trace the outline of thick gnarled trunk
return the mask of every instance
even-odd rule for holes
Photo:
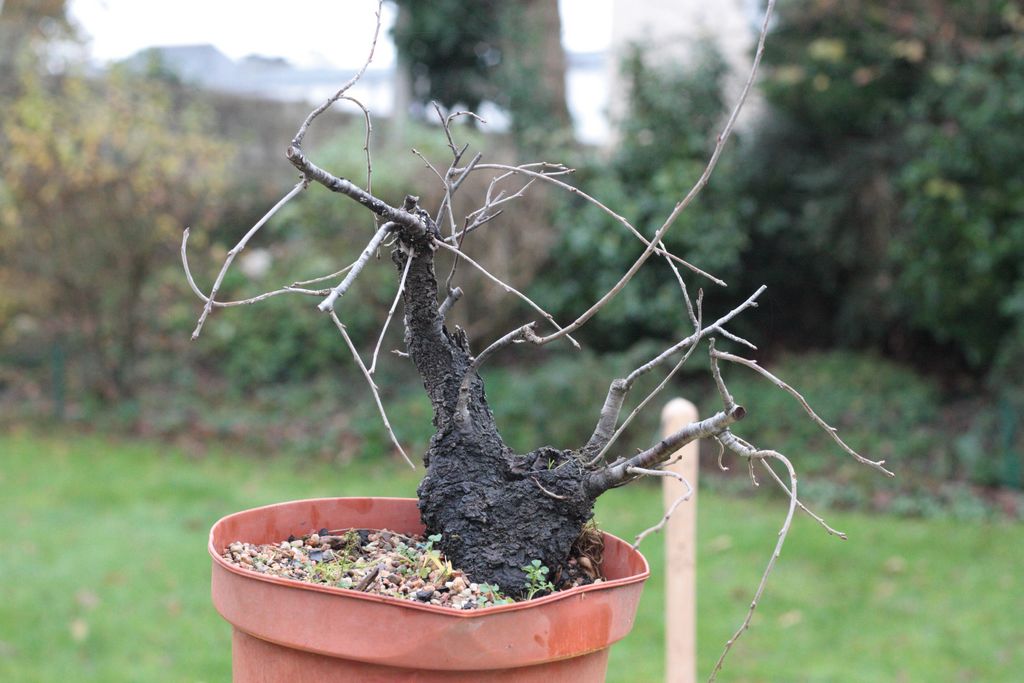
[[[432,403],[436,430],[424,459],[427,470],[418,491],[422,517],[429,534],[442,534],[440,546],[450,560],[477,581],[497,584],[507,595],[522,595],[524,584],[524,566],[537,558],[556,575],[564,568],[573,544],[592,515],[594,498],[584,485],[586,473],[575,453],[546,447],[524,454],[516,454],[502,441],[485,396],[483,383],[473,369],[466,335],[460,330],[448,331],[438,310],[437,289],[431,245],[404,242],[392,257],[400,270],[413,254],[404,296],[407,347]],[[465,414],[456,416],[460,385],[467,372],[472,372]]]

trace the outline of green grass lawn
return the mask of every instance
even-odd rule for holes
[[[67,435],[48,436],[19,432],[0,436],[0,681],[226,681],[230,679],[230,629],[213,610],[208,597],[209,563],[205,547],[208,528],[219,516],[244,508],[295,498],[334,495],[413,495],[417,478],[394,463],[358,464],[341,468],[286,459],[260,460],[220,452],[196,458],[172,448],[149,443]],[[847,543],[827,536],[807,518],[798,518],[752,626],[727,661],[722,681],[1019,681],[1024,667],[1024,525],[909,520],[833,513],[829,521],[851,535]],[[731,500],[705,492],[699,502],[699,670],[706,677],[723,644],[741,620],[786,510],[781,500]],[[655,535],[645,543],[653,571],[633,633],[613,649],[609,681],[659,681],[662,675],[662,540]],[[612,492],[599,502],[598,519],[604,528],[627,538],[659,517],[660,497],[653,487],[632,486]]]

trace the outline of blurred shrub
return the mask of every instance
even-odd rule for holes
[[[721,88],[727,65],[710,45],[703,45],[692,66],[652,65],[637,47],[622,66],[630,94],[629,107],[619,127],[621,140],[610,159],[577,162],[576,184],[626,218],[644,235],[652,236],[703,171],[726,107]],[[540,301],[556,318],[570,320],[611,288],[643,250],[643,244],[614,219],[586,201],[572,196],[561,199],[552,221],[561,228],[560,237],[532,290]],[[737,155],[730,150],[724,154],[713,180],[694,204],[680,216],[665,240],[670,250],[709,272],[727,279],[738,269],[740,254],[747,243],[746,227],[741,221],[739,194],[734,183]],[[589,345],[600,350],[625,349],[642,338],[675,338],[689,324],[675,277],[661,259],[653,256],[625,289],[581,333]],[[697,287],[716,287],[681,268],[695,297]]]
[[[936,367],[964,366],[983,376],[997,357],[1019,357],[1020,292],[1024,281],[1024,142],[1017,133],[1024,125],[1024,16],[1014,2],[909,2],[793,0],[783,5],[773,35],[764,88],[772,107],[744,166],[745,193],[753,202],[750,249],[744,254],[743,283],[768,282],[780,337],[801,343],[870,345],[905,358],[929,358]]]
[[[968,370],[980,378],[998,361],[1000,369],[989,377],[1006,391],[1005,371],[1024,356],[1018,330],[1024,309],[1024,141],[1017,133],[1024,125],[1024,16],[1016,2],[911,2],[792,0],[782,4],[767,56],[762,87],[769,103],[751,136],[729,146],[709,186],[669,232],[668,244],[676,253],[730,282],[726,292],[686,273],[691,289],[704,285],[710,315],[762,284],[768,284],[763,315],[744,316],[739,328],[758,322],[766,332],[755,339],[790,348],[839,346],[865,347],[946,370]],[[711,50],[687,66],[652,66],[641,52],[631,54],[624,67],[632,97],[619,128],[621,143],[607,162],[580,166],[579,184],[651,235],[701,171],[726,110],[721,88],[725,65]],[[556,214],[555,223],[567,226],[535,291],[546,305],[566,319],[609,288],[641,250],[640,243],[594,207],[570,198]],[[655,258],[590,327],[588,342],[599,348],[626,348],[637,338],[678,336],[684,320],[672,274]]]
[[[19,313],[37,320],[30,344],[39,345],[58,339],[79,358],[84,389],[109,400],[130,396],[135,388],[135,369],[149,320],[160,313],[149,307],[149,280],[162,259],[173,254],[182,227],[196,221],[212,221],[217,215],[217,201],[226,184],[225,171],[232,150],[209,135],[208,110],[182,101],[167,83],[138,78],[118,70],[89,78],[71,69],[52,77],[29,61],[18,73],[17,93],[0,114],[0,140],[5,150],[0,162],[0,281],[19,284],[0,293],[0,323],[6,334]]]
[[[974,366],[986,366],[998,355],[1019,344],[1011,332],[1024,329],[1024,142],[1019,134],[1024,127],[1024,34],[995,39],[955,68],[934,63],[914,104],[914,117],[905,131],[910,159],[896,177],[904,198],[902,230],[890,249],[898,273],[897,286],[909,303],[910,322],[962,350]]]

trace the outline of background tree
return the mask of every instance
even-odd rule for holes
[[[429,3],[398,0],[399,16],[394,29],[394,38],[403,68],[409,69],[414,98],[428,112],[430,101],[477,110],[482,102],[491,101],[510,113],[513,134],[520,143],[535,147],[556,140],[567,143],[566,133],[571,127],[565,92],[566,59],[561,42],[561,24],[556,0],[529,0],[525,2],[509,3],[490,0],[447,0]]]
[[[92,78],[70,70],[51,76],[30,67],[19,71],[18,96],[6,106],[0,125],[0,135],[5,151],[0,164],[0,242],[5,281],[19,284],[6,292],[8,317],[20,311],[37,318],[47,339],[59,339],[79,356],[82,385],[108,399],[130,397],[134,390],[134,369],[149,328],[144,324],[154,294],[152,276],[159,263],[173,254],[173,237],[184,223],[216,220],[210,200],[224,188],[229,148],[209,135],[208,109],[184,102],[171,84],[143,79],[118,70]]]
[[[927,359],[948,369],[967,368],[981,375],[1011,341],[1019,310],[1014,302],[1024,274],[1024,213],[1018,199],[1024,146],[1008,132],[1024,126],[1024,105],[1019,95],[1024,69],[1024,21],[1017,3],[949,0],[890,3],[867,0],[846,3],[793,1],[781,7],[765,88],[771,106],[749,161],[751,243],[743,255],[748,282],[766,278],[779,283],[774,295],[788,304],[776,308],[783,327],[819,345],[872,345],[898,357]],[[835,322],[825,327],[819,322],[829,316]],[[808,279],[820,284],[814,288],[803,286]]]

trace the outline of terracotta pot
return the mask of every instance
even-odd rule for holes
[[[624,637],[632,628],[642,587],[650,572],[645,558],[623,541],[606,533],[602,571],[607,581],[528,601],[478,610],[460,610],[267,576],[235,567],[219,555],[234,540],[263,544],[321,528],[386,528],[408,534],[423,532],[415,499],[379,498],[329,498],[288,502],[240,512],[221,519],[211,529],[208,549],[213,559],[212,598],[217,611],[233,625],[233,680],[237,682],[309,680],[362,682],[381,681],[604,681],[609,646]]]

